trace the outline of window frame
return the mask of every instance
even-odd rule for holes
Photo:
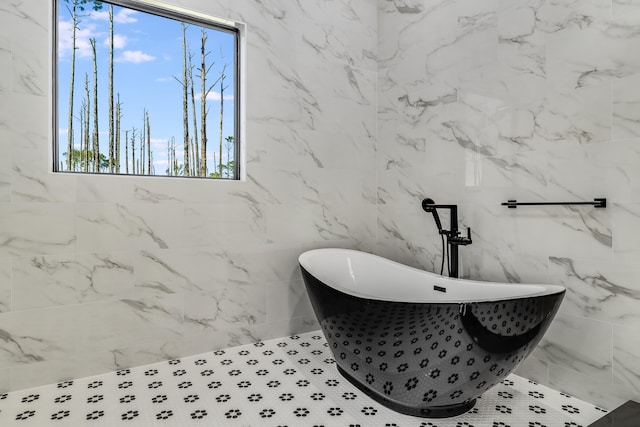
[[[234,36],[234,155],[234,178],[190,176],[153,175],[117,173],[98,173],[79,171],[69,171],[59,170],[59,149],[58,74],[58,4],[65,0],[52,0],[52,38],[53,42],[52,53],[52,138],[52,173],[59,173],[93,175],[173,178],[192,178],[209,180],[232,181],[241,181],[241,173],[242,154],[241,145],[243,141],[241,118],[243,110],[241,92],[242,77],[241,68],[241,55],[242,33],[241,24],[225,19],[177,6],[164,3],[154,0],[100,0],[104,3],[127,8],[141,12],[200,26],[211,29],[228,33]]]

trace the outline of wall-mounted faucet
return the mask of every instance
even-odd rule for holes
[[[458,228],[458,224],[457,205],[443,205],[435,204],[434,200],[430,198],[425,198],[422,202],[422,207],[424,211],[432,214],[440,235],[446,236],[449,258],[448,262],[449,272],[449,276],[457,278],[459,274],[458,269],[459,260],[458,255],[458,246],[465,246],[472,243],[471,234],[471,229],[467,227],[467,236],[462,236]],[[437,209],[446,209],[450,210],[450,225],[449,230],[443,230]],[[444,262],[445,253],[442,254]]]

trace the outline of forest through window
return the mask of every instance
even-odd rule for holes
[[[238,179],[238,107],[237,102],[238,34],[236,29],[171,11],[166,13],[137,2],[134,9],[127,0],[109,2],[93,0],[52,0],[57,2],[56,24],[57,38],[56,61],[56,141],[54,147],[54,171],[66,172]]]

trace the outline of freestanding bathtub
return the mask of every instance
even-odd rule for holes
[[[510,374],[531,352],[549,326],[563,298],[565,290],[562,286],[491,283],[449,278],[413,268],[364,252],[340,249],[318,249],[303,253],[299,258],[302,274],[316,315],[335,358],[338,370],[343,376],[373,399],[396,411],[414,416],[438,418],[459,415],[471,409],[480,395]]]

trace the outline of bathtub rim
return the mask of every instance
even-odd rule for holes
[[[399,303],[455,304],[496,302],[562,294],[566,292],[566,288],[560,285],[542,284],[492,282],[448,277],[402,264],[384,257],[366,252],[352,249],[334,248],[320,248],[306,251],[299,255],[298,260],[301,269],[327,286],[354,297],[380,301]],[[523,291],[529,289],[529,293],[523,292],[516,295],[492,295],[488,297],[464,298],[443,298],[441,294],[434,294],[429,283],[425,284],[425,294],[410,298],[402,298],[391,296],[381,296],[374,293],[361,292],[326,280],[322,273],[318,274],[311,264],[310,258],[324,253],[332,253],[357,254],[356,256],[365,257],[404,271],[411,275],[419,274],[437,281],[440,284],[448,286],[466,286],[476,290],[483,287],[487,289],[491,288],[495,291],[495,286],[518,287]],[[429,298],[429,292],[438,298]]]

